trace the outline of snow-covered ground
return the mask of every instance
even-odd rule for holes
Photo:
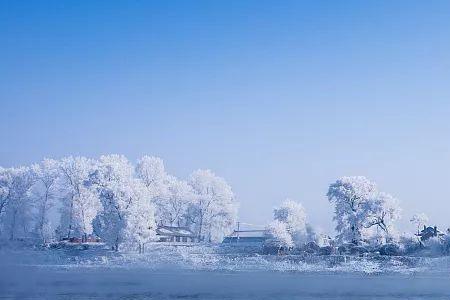
[[[216,246],[171,247],[154,245],[143,254],[127,253],[116,253],[104,250],[64,250],[60,249],[44,250],[0,250],[0,299],[7,299],[406,299],[450,299],[450,261],[449,257],[433,258],[389,257],[296,256],[280,256],[247,254]]]

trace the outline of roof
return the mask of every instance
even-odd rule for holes
[[[264,238],[266,233],[266,230],[234,230],[233,233],[230,234],[229,237],[250,238]]]
[[[429,234],[436,235],[434,234],[439,235],[443,235],[443,233],[436,228],[438,227],[434,227],[428,226],[430,227],[426,227],[418,234],[421,235],[427,235]]]
[[[445,234],[438,230],[436,226],[434,227],[428,226],[424,226],[423,230],[419,231],[421,232],[415,235],[419,236],[422,241],[428,240],[429,238],[434,237],[441,237],[445,236]]]
[[[186,227],[166,226],[159,226],[156,230],[157,235],[162,236],[172,236],[191,237],[195,237],[195,235],[190,229]]]

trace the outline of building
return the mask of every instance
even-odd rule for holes
[[[438,230],[436,225],[435,227],[428,226],[428,227],[424,225],[423,229],[416,235],[419,237],[421,241],[425,241],[433,237],[436,237],[441,238],[445,236],[445,234]]]
[[[265,242],[267,238],[266,231],[267,230],[234,230],[233,233],[228,236],[224,238],[223,243],[256,243],[261,244]]]
[[[190,242],[194,242],[198,241],[197,237],[190,229],[186,227],[166,226],[158,226],[156,230],[156,236],[158,237],[158,241],[161,242],[181,242],[185,243]]]

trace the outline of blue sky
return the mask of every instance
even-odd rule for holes
[[[169,172],[183,178],[196,168],[210,168],[231,184],[241,205],[240,220],[258,224],[265,223],[271,218],[271,208],[287,197],[303,202],[312,224],[330,230],[332,210],[324,195],[330,182],[343,175],[365,175],[377,182],[381,189],[398,197],[404,210],[402,225],[406,229],[411,214],[423,211],[438,225],[450,226],[446,212],[449,208],[447,190],[450,172],[450,1],[268,1],[0,1],[0,141],[0,166],[27,164],[48,157],[60,157],[71,154],[95,157],[107,153],[121,153],[133,160],[144,154],[158,155],[164,159]]]

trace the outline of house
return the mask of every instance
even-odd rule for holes
[[[445,234],[438,230],[436,225],[435,227],[428,226],[428,227],[424,225],[423,229],[417,235],[420,239],[421,241],[425,241],[433,237],[436,237],[441,238],[446,235]]]
[[[267,238],[266,230],[234,230],[229,236],[225,237],[222,243],[257,243],[261,244],[265,242]]]
[[[187,227],[167,226],[162,225],[157,227],[156,232],[156,236],[158,237],[158,241],[161,242],[195,242],[198,240],[196,235],[188,228]]]

